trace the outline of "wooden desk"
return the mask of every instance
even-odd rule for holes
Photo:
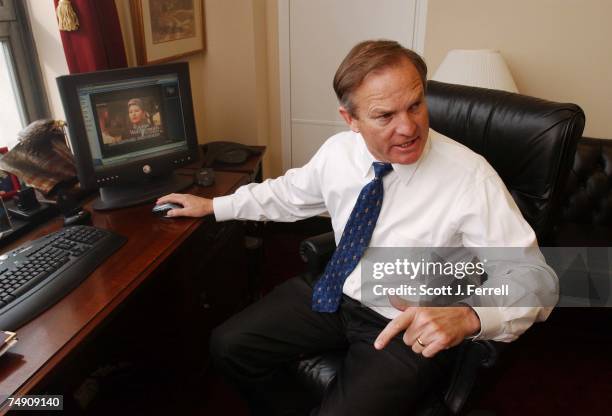
[[[181,218],[172,220],[160,218],[151,213],[152,203],[113,211],[93,212],[93,225],[114,231],[129,238],[127,243],[107,260],[79,286],[54,306],[18,330],[19,342],[10,351],[0,358],[0,395],[22,395],[27,394],[101,325],[142,283],[148,279],[163,262],[177,250],[186,239],[200,227],[212,224],[211,220]],[[209,188],[194,187],[187,191],[201,196],[210,197],[232,193],[236,188],[248,182],[248,175],[228,172],[217,172],[215,185]],[[59,229],[61,224],[58,218],[25,236],[6,249],[10,249],[22,243]],[[6,402],[0,409],[0,414],[7,413]]]

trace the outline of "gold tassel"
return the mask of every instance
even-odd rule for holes
[[[57,7],[56,12],[58,19],[59,29],[63,31],[76,31],[79,27],[79,23],[78,18],[71,4],[70,0],[60,0]]]

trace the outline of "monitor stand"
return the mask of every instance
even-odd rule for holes
[[[193,177],[189,176],[181,176],[174,173],[169,175],[155,178],[149,182],[137,183],[103,187],[99,189],[100,195],[94,202],[92,206],[95,210],[106,210],[127,207],[151,201],[166,194],[180,191],[187,188],[193,184]]]

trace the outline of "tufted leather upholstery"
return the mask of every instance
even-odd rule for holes
[[[578,105],[551,102],[522,95],[487,89],[454,85],[428,81],[427,102],[430,114],[430,124],[433,129],[462,143],[484,156],[500,175],[524,216],[534,229],[541,244],[559,238],[566,230],[559,225],[553,227],[560,207],[565,183],[585,120],[584,114]],[[605,153],[599,143],[585,140],[579,151],[567,188],[572,194],[563,210],[564,217],[591,224],[610,225],[610,198],[611,146],[605,146]],[[424,400],[415,413],[419,415],[455,414],[461,410],[476,379],[478,368],[494,364],[498,347],[492,342],[465,342],[460,346],[459,355],[448,378]],[[297,379],[320,398],[342,364],[343,352],[334,351],[297,362]],[[333,251],[333,233],[305,241],[301,248],[301,255],[309,265],[308,273],[311,279],[318,274]]]
[[[561,205],[561,215],[554,227],[554,245],[561,246],[612,246],[612,140],[588,138],[582,138],[579,142],[570,173],[566,182]]]

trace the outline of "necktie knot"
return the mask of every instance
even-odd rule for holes
[[[375,173],[375,178],[381,179],[382,178],[388,173],[392,170],[392,165],[389,163],[373,162],[373,166]]]

